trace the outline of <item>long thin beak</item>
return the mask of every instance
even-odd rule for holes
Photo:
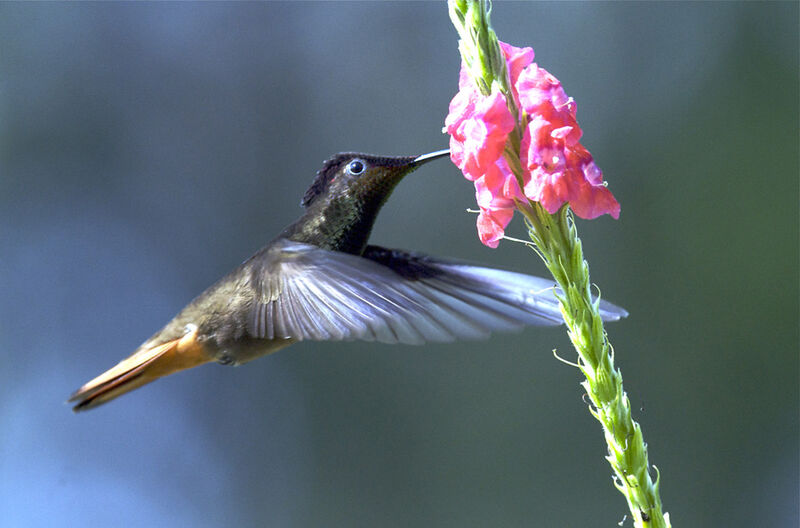
[[[445,149],[421,155],[414,159],[413,164],[420,165],[439,158],[450,155],[449,149]]]

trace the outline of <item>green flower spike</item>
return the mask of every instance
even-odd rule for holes
[[[460,37],[459,48],[471,86],[463,87],[452,103],[445,127],[451,135],[451,157],[478,189],[480,211],[478,227],[482,242],[495,248],[515,210],[524,216],[532,243],[561,289],[559,299],[568,334],[578,354],[577,366],[587,379],[581,383],[591,402],[590,412],[601,423],[608,449],[607,459],[613,469],[615,486],[626,498],[635,527],[670,528],[669,515],[662,512],[657,468],[655,483],[649,471],[647,450],[639,424],[632,420],[629,401],[623,389],[621,372],[614,367],[614,351],[608,340],[600,314],[599,300],[593,300],[588,267],[570,208],[585,219],[607,213],[617,218],[620,206],[602,182],[602,175],[587,150],[579,144],[580,130],[575,119],[575,104],[567,97],[556,78],[532,63],[533,51],[500,44],[489,23],[489,12],[485,0],[448,0],[450,17]],[[505,126],[510,114],[516,122],[513,127]],[[507,111],[501,106],[504,97]]]

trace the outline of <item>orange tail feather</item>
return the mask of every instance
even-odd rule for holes
[[[70,397],[69,402],[76,402],[73,411],[81,411],[91,409],[161,377],[212,361],[212,357],[197,339],[196,332],[192,332],[179,339],[173,340],[149,349],[140,350],[114,367],[85,384]]]

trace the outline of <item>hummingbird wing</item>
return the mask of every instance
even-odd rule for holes
[[[559,325],[563,321],[556,296],[564,293],[553,279],[548,279],[515,272],[480,266],[453,259],[442,259],[421,253],[370,245],[365,250],[363,256],[386,266],[403,276],[413,280],[423,278],[430,272],[446,275],[460,285],[468,284],[473,288],[483,291],[488,290],[488,295],[498,295],[513,302],[519,302],[521,297],[529,301],[527,296],[532,292],[536,292],[537,302],[532,306],[526,305],[530,314],[535,315],[535,307],[548,308],[554,306],[544,301],[549,299],[555,306],[555,313],[558,320],[554,323],[543,321],[539,323],[527,323],[536,326]],[[603,321],[617,321],[628,316],[628,311],[600,298],[599,303],[599,311]],[[548,310],[542,317],[551,320],[553,312]],[[599,300],[594,296],[593,301]]]
[[[251,336],[264,339],[361,340],[411,344],[485,338],[490,332],[517,330],[527,325],[557,325],[563,322],[552,281],[517,273],[439,260],[419,254],[370,246],[364,256],[341,253],[287,240],[278,240],[261,262],[251,268],[255,295],[248,318],[247,330]],[[625,311],[607,304],[606,317],[612,321],[626,315]]]

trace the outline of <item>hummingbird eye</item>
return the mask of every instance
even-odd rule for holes
[[[365,165],[363,161],[357,159],[350,162],[347,167],[347,171],[352,175],[358,175],[362,173],[365,169]]]

